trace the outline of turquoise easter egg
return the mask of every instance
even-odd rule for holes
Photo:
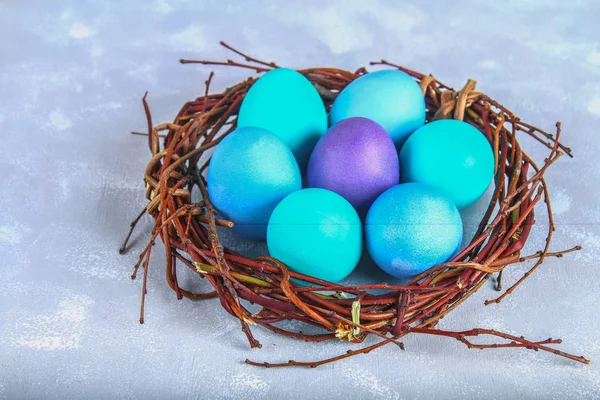
[[[365,223],[365,234],[368,251],[375,263],[388,274],[400,279],[410,279],[433,266],[445,262],[453,256],[461,246],[463,228],[461,216],[456,206],[444,193],[437,189],[421,183],[406,183],[392,187],[380,195],[369,209]]]
[[[282,140],[292,151],[302,171],[304,171],[313,148],[318,140],[327,131],[327,116],[325,108],[320,96],[310,81],[296,71],[285,68],[277,68],[268,72],[261,77],[251,86],[242,103],[239,111],[237,127],[255,126],[269,130]]]
[[[265,239],[270,215],[278,203],[286,196],[295,191],[300,190],[302,185],[300,171],[293,155],[287,146],[275,135],[264,129],[256,127],[243,127],[238,129],[226,136],[216,148],[211,158],[207,175],[209,199],[223,216],[235,223],[233,230],[238,236],[254,239]]]
[[[351,82],[338,96],[334,102],[330,111],[330,124],[333,125],[342,120],[352,117],[363,117],[373,120],[383,127],[391,136],[397,148],[401,146],[410,134],[423,125],[425,120],[426,109],[424,97],[419,86],[411,76],[399,70],[383,70],[366,74]]]
[[[270,255],[286,264],[293,271],[332,282],[338,282],[350,274],[359,261],[362,250],[362,227],[360,218],[350,203],[341,196],[328,190],[317,188],[311,188],[294,192],[283,199],[274,210],[269,221],[267,232],[267,244]]]
[[[428,123],[411,135],[400,152],[401,182],[421,182],[435,187],[445,192],[460,210],[471,205],[483,195],[493,178],[494,166],[494,157],[490,144],[481,132],[470,124],[456,120],[439,120]]]

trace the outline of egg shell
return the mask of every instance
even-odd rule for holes
[[[380,125],[373,121],[362,117],[352,117],[339,122],[331,128],[319,141],[314,149],[308,164],[306,179],[307,186],[327,189],[339,194],[351,203],[363,218],[373,201],[385,190],[399,183],[399,164],[396,150],[390,136]]]
[[[394,186],[379,196],[372,205],[367,215],[365,225],[365,234],[368,251],[375,262],[382,270],[399,279],[410,279],[431,267],[447,261],[457,252],[461,245],[463,230],[461,215],[452,201],[439,190],[421,183],[407,183]]]
[[[489,142],[479,130],[467,123],[457,120],[438,120],[427,124],[412,134],[405,144],[400,152],[401,182],[419,182],[431,185],[443,191],[449,196],[459,209],[463,209],[473,204],[483,195],[493,178],[494,166],[494,156]]]
[[[317,188],[308,188],[290,194],[279,203],[271,215],[267,232],[267,244],[270,255],[286,264],[291,270],[332,282],[338,282],[350,274],[359,261],[362,250],[362,227],[360,219],[353,207],[341,196],[328,190]]]
[[[312,150],[317,141],[327,131],[327,116],[325,108],[320,96],[311,82],[298,72],[287,68],[277,68],[268,72],[261,77],[251,86],[242,103],[239,111],[237,127],[254,126],[264,128],[275,134],[291,149],[302,171],[304,171]]]
[[[334,102],[330,111],[330,124],[334,125],[340,121],[352,117],[363,117],[368,118],[378,123],[389,133],[398,149],[402,145],[409,135],[424,124],[426,111],[425,102],[421,89],[414,79],[404,72],[397,70],[383,70],[366,74],[351,82],[338,96]]]
[[[216,148],[211,158],[208,171],[208,193],[213,204],[222,215],[235,223],[233,232],[242,237],[253,239],[265,239],[269,218],[276,205],[288,194],[301,189],[302,185],[300,171],[291,151],[278,137],[266,130],[255,127],[243,127],[238,129],[226,136]]]

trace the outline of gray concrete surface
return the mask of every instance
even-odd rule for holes
[[[146,128],[139,97],[147,90],[156,123],[171,120],[183,102],[200,94],[210,68],[178,65],[179,57],[223,59],[232,56],[217,44],[223,39],[255,55],[292,67],[329,65],[353,69],[383,57],[424,72],[432,72],[446,83],[458,88],[470,77],[479,80],[479,88],[513,109],[522,119],[551,130],[557,118],[564,123],[564,142],[574,147],[575,159],[563,159],[548,172],[557,223],[554,250],[582,244],[584,251],[559,259],[550,259],[521,288],[499,305],[484,307],[482,301],[496,294],[490,282],[439,325],[444,329],[493,328],[537,339],[560,336],[564,341],[560,349],[600,360],[598,257],[600,253],[600,216],[598,212],[600,85],[599,3],[594,1],[514,0],[504,2],[438,1],[416,6],[407,1],[288,2],[228,1],[1,1],[0,5],[0,398],[265,398],[393,399],[540,398],[579,399],[600,397],[600,368],[582,365],[548,354],[519,350],[472,351],[451,339],[408,336],[404,353],[391,347],[317,369],[256,369],[242,364],[245,358],[274,361],[317,359],[346,351],[347,343],[308,344],[279,337],[259,328],[255,331],[264,348],[250,351],[237,321],[224,312],[216,301],[178,301],[164,282],[163,259],[158,247],[151,263],[146,325],[137,324],[140,283],[129,280],[130,271],[149,233],[151,221],[145,218],[134,236],[132,249],[122,257],[116,251],[130,220],[144,204],[142,173],[149,156],[144,139],[127,133]],[[216,69],[215,91],[247,77],[249,70]],[[544,220],[540,220],[527,247],[533,253],[544,243]],[[525,140],[526,149],[540,161],[547,154],[542,146]],[[520,277],[529,265],[515,265],[505,275],[507,284]],[[262,248],[239,242],[232,244],[253,255]],[[472,224],[481,215],[477,206],[464,216]],[[183,283],[194,288],[202,284],[188,274]],[[354,279],[377,279],[359,274]]]

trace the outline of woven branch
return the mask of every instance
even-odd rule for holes
[[[153,126],[150,110],[144,95],[143,102],[148,122],[148,143],[152,156],[144,175],[149,203],[135,220],[120,251],[124,251],[132,230],[145,212],[156,220],[151,237],[134,269],[132,279],[143,268],[143,279],[140,323],[143,319],[149,261],[157,237],[165,244],[167,284],[175,291],[178,298],[203,299],[218,297],[223,308],[238,319],[251,347],[262,347],[252,334],[250,325],[259,325],[279,334],[308,341],[343,340],[360,344],[369,334],[382,337],[379,343],[324,360],[307,362],[262,363],[246,360],[249,364],[267,367],[290,366],[306,366],[313,367],[369,351],[390,343],[403,347],[399,339],[410,333],[431,334],[453,337],[471,348],[519,347],[551,352],[579,362],[590,363],[586,358],[562,352],[547,346],[561,341],[551,339],[536,342],[486,329],[452,332],[435,329],[437,322],[470,296],[495,274],[500,291],[503,269],[512,264],[535,259],[534,265],[525,275],[498,297],[485,303],[497,303],[513,291],[550,256],[559,257],[580,247],[549,253],[554,227],[549,191],[543,174],[564,153],[572,158],[571,150],[560,142],[561,125],[556,123],[556,135],[522,122],[510,111],[484,94],[475,90],[476,82],[469,80],[462,90],[455,91],[433,78],[382,60],[371,64],[402,70],[412,76],[420,85],[426,100],[428,121],[443,118],[461,119],[479,129],[493,148],[495,160],[495,189],[487,210],[472,241],[450,262],[430,268],[404,286],[394,286],[384,283],[354,286],[336,284],[290,271],[284,264],[268,256],[251,259],[221,245],[216,226],[233,227],[233,222],[216,219],[216,213],[207,191],[205,174],[208,162],[198,165],[203,154],[236,128],[236,118],[242,100],[256,78],[250,78],[218,94],[209,94],[212,72],[207,81],[204,95],[184,105],[172,123]],[[367,72],[365,68],[352,72],[334,68],[311,68],[299,70],[317,89],[328,110],[339,92],[352,81]],[[539,202],[544,202],[548,228],[545,247],[533,255],[522,256],[521,252],[535,223],[534,210]],[[214,290],[207,293],[196,293],[180,287],[177,277],[178,266],[186,266],[208,281]],[[276,63],[259,61],[223,43],[225,47],[244,58],[247,63],[181,60],[181,62],[233,66],[252,69],[259,73],[277,67]],[[548,157],[539,166],[521,148],[518,138],[520,134],[528,135],[548,148]],[[277,322],[295,320],[322,329],[323,333],[311,335],[278,327]],[[466,339],[483,334],[506,339],[508,343],[477,345]],[[190,192],[196,185],[203,196],[200,202],[192,203]],[[247,302],[262,306],[259,312],[248,311]],[[289,279],[294,278],[307,282],[310,286],[299,286]],[[385,290],[385,294],[372,294],[371,289]]]

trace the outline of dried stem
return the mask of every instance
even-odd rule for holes
[[[563,342],[559,339],[554,339],[550,338],[542,341],[536,342],[529,341],[522,337],[518,337],[494,330],[486,329],[472,329],[467,331],[455,332],[445,331],[437,329],[423,329],[415,328],[409,330],[410,332],[441,336],[452,337],[465,344],[468,348],[483,349],[498,348],[517,347],[521,347],[533,350],[540,350],[548,352],[568,358],[572,360],[587,364],[592,363],[583,356],[576,356],[545,346],[547,344],[559,344]],[[489,335],[499,337],[510,341],[509,343],[493,344],[475,344],[468,340],[467,337],[475,337],[481,335]]]
[[[146,212],[146,208],[144,207],[137,217],[131,222],[130,227],[121,247],[119,249],[119,254],[123,254],[125,251],[129,240],[137,224],[142,217]]]
[[[317,361],[300,362],[292,360],[284,363],[278,363],[258,362],[247,359],[245,361],[246,364],[268,368],[287,367],[304,367],[315,368],[319,366],[337,361],[360,354],[366,354],[374,350],[392,342],[392,338],[391,339],[383,340],[373,345],[357,350],[349,350],[345,353],[337,356]]]

